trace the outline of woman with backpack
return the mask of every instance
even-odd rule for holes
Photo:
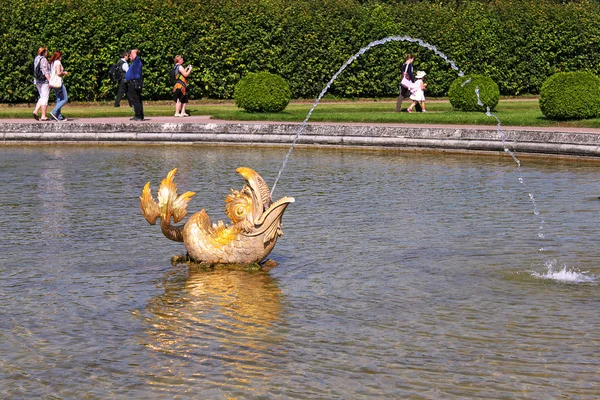
[[[38,49],[37,55],[34,61],[34,84],[35,84],[39,94],[39,98],[33,112],[33,118],[36,120],[47,121],[46,111],[47,109],[50,90],[49,86],[50,74],[50,66],[47,58],[48,51],[46,47],[42,47]],[[38,116],[38,112],[41,108],[41,117]]]
[[[171,74],[171,82],[174,86],[173,91],[174,100],[176,104],[174,117],[187,117],[189,116],[185,111],[185,107],[188,101],[187,90],[187,78],[191,72],[192,68],[192,65],[188,65],[185,69],[182,65],[184,61],[183,57],[180,55],[176,55],[174,59],[175,65]]]

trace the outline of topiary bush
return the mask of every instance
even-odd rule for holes
[[[486,76],[473,74],[471,75],[460,77],[453,81],[449,89],[448,94],[450,102],[454,109],[462,111],[486,111],[487,106],[493,111],[498,103],[500,94],[498,85],[490,78]],[[479,105],[476,90],[477,86],[479,89],[479,97],[484,106]]]
[[[600,116],[600,78],[592,73],[588,72],[561,72],[553,75],[546,80],[541,87],[539,101],[541,112],[547,117],[553,119],[579,119],[592,118]]]
[[[279,112],[284,110],[288,104],[291,98],[291,92],[288,83],[281,76],[267,72],[260,72],[258,73],[250,73],[240,80],[235,87],[234,93],[234,97],[237,107],[242,108],[249,112]]]

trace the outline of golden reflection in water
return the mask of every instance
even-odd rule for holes
[[[274,279],[267,272],[250,272],[239,270],[231,270],[223,269],[209,272],[190,270],[184,289],[194,298],[212,302],[219,307],[224,316],[229,317],[239,329],[248,335],[258,334],[274,321],[278,319],[281,312],[281,292]]]
[[[163,279],[164,293],[150,300],[147,306],[148,340],[146,347],[169,358],[159,357],[160,361],[156,368],[165,371],[178,381],[191,374],[220,386],[226,378],[228,385],[246,385],[251,378],[255,385],[257,378],[267,381],[275,367],[276,359],[281,353],[278,344],[283,339],[275,324],[282,316],[282,294],[275,279],[267,272],[261,271],[256,272],[222,269],[210,271],[187,269],[172,269]]]

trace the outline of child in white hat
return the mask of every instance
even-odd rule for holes
[[[410,113],[413,111],[413,107],[420,101],[422,112],[426,112],[425,105],[425,99],[424,92],[427,84],[422,81],[426,74],[424,71],[417,71],[415,76],[416,80],[410,89],[411,91],[410,99],[413,100],[413,104],[406,110]]]

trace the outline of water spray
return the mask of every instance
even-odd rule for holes
[[[521,166],[521,162],[516,156],[514,151],[510,150],[507,144],[507,134],[502,130],[501,121],[495,114],[491,113],[489,106],[487,106],[481,101],[479,89],[477,85],[475,89],[478,105],[486,108],[486,115],[489,117],[493,117],[497,122],[497,130],[500,135],[504,151],[506,153],[510,155],[517,165],[517,169],[519,173],[519,182],[526,190],[533,207],[533,212],[536,217],[540,217],[540,213],[538,209],[534,194],[525,181]],[[545,222],[542,218],[538,230],[538,236],[541,240],[545,238],[543,231]],[[547,251],[543,246],[538,250],[541,252]],[[468,82],[471,80],[467,80],[463,85]]]

